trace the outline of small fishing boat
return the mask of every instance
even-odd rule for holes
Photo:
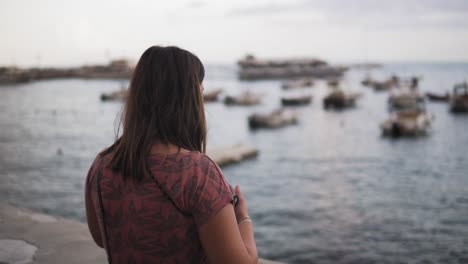
[[[340,79],[336,78],[331,78],[327,80],[327,85],[330,87],[334,88],[338,87],[340,83]]]
[[[287,90],[287,89],[302,88],[312,87],[314,84],[314,80],[310,78],[306,78],[302,79],[298,79],[285,82],[281,85],[281,88]]]
[[[400,79],[398,76],[394,75],[395,76],[392,76],[388,79],[384,81],[373,81],[371,84],[371,85],[375,91],[387,91],[399,86],[400,84]]]
[[[385,122],[381,124],[382,134],[383,136],[394,137],[403,137],[407,136],[411,137],[422,136],[427,135],[431,126],[432,120],[432,116],[425,112],[419,111],[400,111],[392,114]]]
[[[253,114],[248,117],[248,124],[251,129],[266,128],[270,129],[283,127],[289,125],[293,125],[298,123],[297,113],[289,110],[280,109],[266,114]]]
[[[396,110],[412,108],[417,108],[418,103],[425,101],[424,100],[424,96],[419,93],[415,90],[401,90],[397,92],[395,92],[389,97],[388,102],[390,110]]]
[[[436,102],[448,102],[450,99],[450,94],[448,92],[444,94],[440,94],[431,92],[426,92],[425,94],[428,99],[428,100]]]
[[[454,113],[464,113],[468,112],[468,82],[463,82],[465,83],[458,84],[454,86],[452,95],[450,101],[450,111]]]
[[[408,105],[407,107],[391,113],[390,117],[381,124],[380,127],[382,131],[382,136],[393,137],[413,137],[427,135],[429,131],[434,117],[429,113],[426,110],[424,101],[419,101],[415,99],[417,98],[413,98],[413,103]]]
[[[373,85],[375,81],[370,76],[366,76],[361,82],[362,85],[368,87],[366,86],[371,86]]]
[[[260,104],[261,100],[261,96],[258,94],[253,93],[248,91],[245,92],[237,96],[226,96],[224,102],[227,105],[250,106]]]
[[[375,91],[387,91],[393,88],[394,86],[393,82],[389,82],[387,81],[381,82],[375,81],[372,83],[372,87],[373,87]]]
[[[419,87],[419,83],[422,79],[422,77],[420,76],[410,76],[412,77],[403,78],[399,78],[398,76],[398,87],[404,87],[408,88],[412,90],[417,90]]]
[[[312,95],[302,95],[300,96],[291,96],[283,97],[281,98],[281,102],[283,106],[294,106],[307,105],[311,103],[312,99]]]
[[[323,99],[323,105],[325,109],[327,109],[331,107],[338,109],[342,109],[351,107],[355,106],[356,100],[362,96],[362,94],[360,93],[356,93],[346,92],[341,89],[334,89],[334,91],[333,91]]]
[[[222,91],[222,89],[217,89],[215,90],[204,92],[203,97],[205,102],[214,102],[218,100],[218,97],[219,95]]]
[[[128,90],[124,88],[121,89],[110,93],[105,93],[101,94],[101,101],[125,101],[128,96]]]

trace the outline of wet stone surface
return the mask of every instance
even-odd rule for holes
[[[37,247],[26,242],[22,240],[0,239],[0,264],[24,264],[32,262],[35,254],[37,250]]]

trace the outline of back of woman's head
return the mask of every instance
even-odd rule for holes
[[[204,76],[204,67],[200,60],[193,54],[177,47],[164,47],[154,46],[149,48],[144,52],[136,66],[130,84],[128,97],[126,101],[122,119],[123,127],[123,134],[108,151],[114,153],[110,165],[114,169],[120,171],[125,178],[130,177],[141,180],[146,172],[146,159],[154,143],[172,144],[187,150],[205,152],[206,140],[206,127],[201,86]]]

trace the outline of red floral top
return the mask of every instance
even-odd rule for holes
[[[229,186],[218,166],[207,156],[198,152],[187,152],[168,155],[152,155],[148,157],[148,165],[153,175],[145,178],[139,183],[129,179],[124,182],[120,173],[116,173],[104,166],[110,158],[98,156],[93,163],[88,174],[86,184],[86,194],[90,195],[97,215],[102,237],[108,239],[103,239],[105,248],[113,264],[146,263],[207,263],[206,258],[198,234],[198,228],[225,206],[232,201],[232,194]],[[97,173],[101,173],[101,181],[100,185],[107,237],[105,236],[97,187]],[[157,185],[155,178],[174,203],[169,200]]]

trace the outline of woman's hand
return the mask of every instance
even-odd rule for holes
[[[236,195],[237,195],[239,199],[237,204],[234,209],[235,209],[236,220],[239,222],[242,219],[249,216],[248,212],[247,203],[245,198],[240,190],[240,188],[237,184],[234,191]]]

